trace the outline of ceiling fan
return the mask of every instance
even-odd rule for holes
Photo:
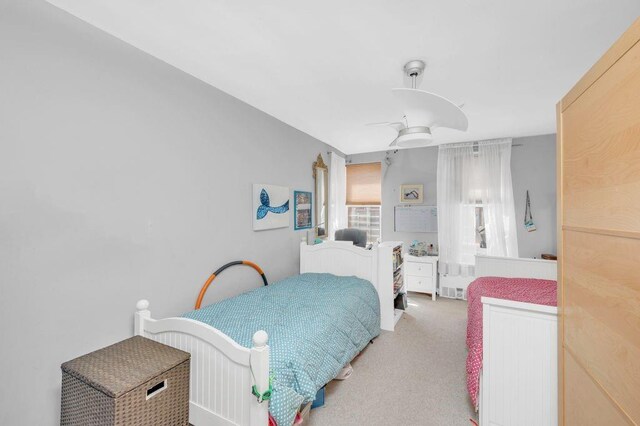
[[[404,115],[401,121],[393,122],[371,123],[370,126],[389,126],[399,133],[390,145],[405,148],[411,148],[425,146],[431,143],[433,139],[431,130],[436,127],[444,127],[464,131],[468,130],[468,120],[466,115],[459,106],[444,97],[425,91],[416,88],[416,79],[423,73],[426,66],[422,60],[413,60],[404,65],[404,71],[412,80],[412,88],[398,88],[392,89],[392,93],[403,107]]]

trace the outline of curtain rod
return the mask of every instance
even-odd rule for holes
[[[442,145],[457,145],[464,146],[461,144],[466,144],[470,143],[473,144],[478,142],[464,142],[463,143],[443,144]],[[512,142],[512,147],[520,147],[524,145],[525,144]],[[338,154],[334,151],[328,151],[325,153],[329,154],[333,153],[331,152]],[[346,158],[352,156],[350,155],[345,155],[344,160],[348,159]],[[394,149],[394,154],[398,152],[399,151],[398,149]],[[375,151],[378,152],[387,152],[387,156],[388,155],[388,151]],[[442,146],[440,145],[435,145],[431,147],[436,147]],[[487,141],[479,141],[482,142],[489,142]],[[354,155],[360,155],[358,154],[351,154]]]
[[[512,138],[501,138],[501,139],[474,141],[455,143],[442,144],[438,146],[440,148],[438,149],[458,148],[471,146],[475,148],[481,145],[494,145],[505,144],[509,143],[512,147],[515,146],[522,146],[522,144],[514,144]]]

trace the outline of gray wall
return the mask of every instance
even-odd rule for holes
[[[518,232],[519,256],[524,257],[539,257],[541,253],[556,253],[556,169],[555,134],[531,137],[515,138],[513,141],[516,146],[512,149],[512,175]],[[394,154],[390,150],[389,157],[393,163],[388,168],[384,162],[385,152],[360,154],[347,156],[347,160],[356,163],[382,161],[383,173],[382,196],[382,235],[384,240],[399,240],[409,244],[415,239],[437,244],[437,233],[402,233],[394,231],[394,206],[399,204],[399,186],[408,183],[420,183],[424,184],[425,204],[436,205],[436,180],[438,147],[427,147],[410,150],[401,150]],[[530,192],[534,221],[538,230],[529,234],[524,228],[523,223],[525,204],[525,192],[528,188]]]
[[[396,154],[389,150],[389,157],[392,163],[388,167],[384,161],[385,153],[381,152],[351,155],[345,158],[352,163],[382,162],[382,240],[404,241],[407,245],[416,240],[437,244],[437,233],[414,233],[394,232],[394,207],[400,203],[400,188],[402,184],[422,183],[424,187],[424,205],[436,205],[436,179],[438,147],[427,147],[408,150],[399,150]]]
[[[131,335],[136,300],[148,297],[154,316],[176,315],[191,309],[201,285],[212,270],[228,261],[249,258],[261,265],[272,282],[298,272],[298,244],[305,232],[288,229],[252,232],[251,183],[271,183],[312,191],[312,163],[320,151],[326,157],[328,146],[45,3],[31,0],[0,2],[0,348],[0,425],[59,425],[60,363]],[[253,269],[230,269],[211,286],[209,301],[261,284]]]
[[[512,149],[512,174],[519,252],[520,257],[539,257],[543,253],[557,254],[556,203],[556,135],[542,135],[515,139],[514,143],[523,145]],[[527,232],[523,225],[524,221],[526,193],[529,189],[533,217],[537,230],[533,232]]]

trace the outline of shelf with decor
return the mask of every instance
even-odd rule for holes
[[[378,245],[378,282],[382,316],[381,317],[381,327],[386,330],[394,330],[395,326],[402,316],[406,305],[406,292],[404,282],[404,257],[402,252],[403,246],[403,242],[393,241],[383,242]]]

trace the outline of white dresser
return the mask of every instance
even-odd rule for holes
[[[436,300],[437,287],[438,281],[438,273],[437,269],[438,260],[438,256],[427,256],[419,257],[413,256],[406,254],[404,260],[404,270],[405,284],[408,291],[432,294],[432,300]]]

